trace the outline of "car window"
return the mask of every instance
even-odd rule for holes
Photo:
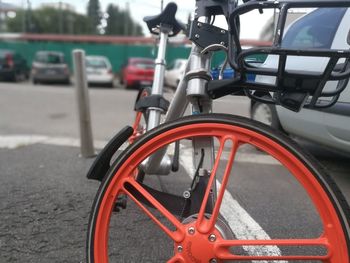
[[[131,64],[134,66],[138,68],[145,69],[153,69],[154,67],[155,66],[153,61],[135,61]]]
[[[95,68],[107,68],[108,66],[105,60],[101,59],[86,59],[86,67]]]
[[[51,54],[42,53],[38,54],[37,54],[35,58],[35,61],[42,63],[55,64],[60,64],[64,63],[64,59],[62,55],[55,54]]]
[[[320,8],[310,13],[299,20],[292,25],[287,32],[282,42],[282,47],[287,48],[324,48],[328,49],[331,48],[332,42],[338,27],[346,11],[346,8]]]

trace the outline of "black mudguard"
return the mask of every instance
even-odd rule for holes
[[[89,179],[100,181],[104,180],[103,179],[110,167],[110,163],[111,159],[113,156],[118,150],[128,139],[133,133],[133,128],[129,126],[124,127],[119,133],[114,136],[113,138],[104,148],[98,155],[90,168],[88,172],[87,177]]]

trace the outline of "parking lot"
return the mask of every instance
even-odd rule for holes
[[[84,262],[86,232],[90,207],[98,186],[97,182],[88,181],[85,176],[87,171],[93,160],[79,157],[79,133],[76,100],[74,86],[40,85],[33,86],[29,81],[22,83],[0,83],[0,171],[2,179],[0,186],[1,204],[0,251],[3,262]],[[95,146],[98,151],[120,128],[130,124],[134,117],[133,104],[137,91],[124,89],[120,86],[114,89],[97,87],[90,89],[91,111]],[[350,201],[350,168],[348,159],[305,142],[300,142],[324,164]],[[245,208],[267,233],[273,235],[277,230],[264,218],[267,208],[253,202],[262,190],[270,188],[268,181],[260,185],[260,190],[243,178],[240,182],[245,182],[251,187],[238,190],[238,200],[245,200]],[[247,149],[242,156],[250,156],[253,161],[239,160],[239,170],[247,167],[251,174],[272,174],[275,167],[273,163],[266,161],[252,149]],[[215,112],[235,113],[245,116],[249,115],[249,102],[246,98],[226,97],[214,103]],[[144,220],[142,213],[126,212],[120,221],[119,234],[124,235],[129,230],[122,227],[124,222],[131,220],[135,225]],[[300,227],[301,232],[312,226],[307,224],[299,225],[290,208],[287,224],[290,228]],[[141,249],[121,243],[128,255],[143,256]],[[158,250],[148,254],[144,262],[158,262],[162,256]],[[149,240],[140,238],[141,246],[149,248]],[[285,188],[284,181],[276,180],[276,187]],[[290,194],[286,188],[285,198],[287,203]],[[167,179],[160,179],[163,185],[167,185]],[[167,90],[167,96],[171,97],[171,90]],[[141,262],[136,257],[134,262]],[[176,183],[171,186],[177,188]]]

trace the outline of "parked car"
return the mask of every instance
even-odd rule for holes
[[[68,65],[65,60],[64,54],[60,52],[52,51],[40,51],[36,53],[36,54],[32,64],[32,80],[34,84],[46,82],[44,83],[59,83],[70,84],[70,73]]]
[[[127,62],[123,68],[122,66],[121,74],[120,79],[121,77],[121,83],[124,84],[127,89],[134,88],[139,88],[146,85],[147,86],[152,85],[153,81],[154,69],[155,65],[153,59],[143,58],[129,58]]]
[[[251,106],[251,117],[256,120],[263,122],[285,132],[331,148],[343,152],[350,153],[350,84],[341,95],[337,103],[333,107],[322,109],[302,109],[300,113],[296,113],[279,106],[268,105],[252,101]],[[350,42],[349,41],[350,9],[340,8],[320,8],[302,17],[291,25],[287,31],[282,42],[282,47],[289,48],[318,48],[349,49]],[[304,70],[322,71],[328,60],[327,58],[307,57],[289,57],[287,63],[286,68],[291,70],[295,69]],[[274,56],[268,56],[263,66],[269,68],[276,68],[278,63],[278,57]],[[274,83],[275,78],[267,76],[257,76],[255,81],[266,83]],[[262,97],[272,96],[268,93],[260,93],[255,94]],[[329,83],[326,85],[331,85],[335,83]]]
[[[9,80],[14,81],[16,82],[21,80],[28,79],[29,75],[29,68],[26,61],[22,56],[22,55],[14,51],[10,50],[0,50],[0,78],[4,80]]]
[[[110,62],[107,57],[101,56],[87,56],[86,58],[86,62],[87,80],[89,85],[104,85],[109,87],[113,87],[114,85],[114,75],[112,69],[112,67]]]
[[[186,68],[187,59],[176,59],[170,64],[165,72],[165,85],[172,87],[177,87],[180,80]]]

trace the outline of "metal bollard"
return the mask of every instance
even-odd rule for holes
[[[96,155],[94,150],[93,141],[92,129],[91,124],[90,105],[88,89],[86,73],[85,58],[85,51],[81,50],[73,50],[73,56],[74,66],[76,93],[77,96],[78,110],[80,122],[80,134],[81,150],[81,154],[84,158],[88,158],[93,157]]]

